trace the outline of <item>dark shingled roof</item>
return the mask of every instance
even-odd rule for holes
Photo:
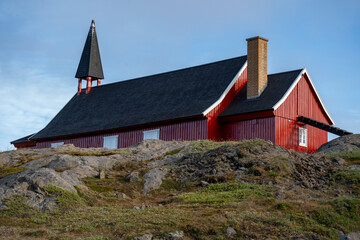
[[[29,142],[30,141],[30,137],[31,137],[35,134],[31,134],[29,135],[13,141],[12,140],[11,144],[18,143]]]
[[[88,35],[85,44],[80,61],[78,67],[75,77],[78,78],[82,78],[91,77],[101,79],[105,78],[104,77],[101,61],[96,32],[95,27],[95,23],[93,19],[92,21]]]
[[[220,117],[230,116],[240,114],[263,111],[267,110],[271,110],[276,103],[281,99],[303,69],[297,70],[268,75],[268,82],[267,86],[260,96],[256,98],[252,99],[247,99],[247,86],[245,85],[243,89],[239,93],[232,102],[219,116]]]
[[[74,95],[73,97],[65,106],[51,121],[45,128],[32,137],[32,139],[37,139],[83,133],[106,130],[168,120],[201,115],[205,110],[218,100],[227,87],[239,71],[246,61],[246,56],[226,60],[189,68],[105,85],[93,87],[89,94]]]

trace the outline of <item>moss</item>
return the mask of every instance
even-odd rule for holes
[[[112,170],[119,171],[133,171],[142,168],[146,166],[146,162],[143,161],[139,162],[131,161],[127,161],[129,162],[119,162],[114,164],[112,168]]]
[[[332,153],[324,154],[326,157],[331,158],[340,157],[346,160],[348,163],[353,164],[360,164],[360,149],[358,149],[356,150],[344,152],[336,152]]]
[[[267,198],[271,196],[270,190],[270,186],[261,185],[253,184],[238,182],[233,182],[231,183],[225,183],[213,184],[197,192],[192,192],[183,194],[177,197],[179,199],[185,202],[192,203],[217,203],[234,202],[238,202],[247,199]]]
[[[205,152],[219,147],[224,145],[229,142],[216,142],[209,140],[199,140],[197,141],[192,141],[190,144],[191,152],[196,153]]]
[[[13,174],[19,172],[24,171],[22,170],[26,170],[26,168],[18,167],[14,168],[4,168],[0,169],[0,179]]]
[[[288,202],[284,201],[283,201],[276,203],[274,207],[275,209],[282,210],[287,210],[292,209],[292,204]]]
[[[4,204],[8,207],[0,210],[1,214],[8,216],[20,218],[25,218],[29,221],[33,223],[44,223],[48,220],[48,216],[40,210],[31,206],[26,202],[26,198],[24,196],[20,195],[15,195],[11,197],[4,200]]]
[[[348,232],[357,231],[360,227],[360,199],[356,198],[337,198],[327,201],[321,206],[317,209],[311,212],[312,218],[324,226],[342,230],[344,232]]]
[[[108,149],[100,149],[96,150],[70,150],[62,152],[61,154],[65,154],[75,156],[107,156],[116,154],[129,155],[133,155],[133,154],[130,150],[126,149],[116,149],[112,150]]]
[[[182,148],[175,149],[166,153],[165,152],[165,156],[172,155],[174,155],[178,153],[182,150],[184,149],[184,147],[180,147]]]
[[[346,184],[356,185],[360,184],[360,170],[342,170],[332,174],[330,177],[330,181],[337,183],[341,183]]]
[[[57,187],[52,185],[50,185],[44,188],[49,196],[51,196],[55,197],[55,201],[57,204],[60,210],[66,210],[75,208],[79,206],[84,206],[84,202],[82,198],[75,192],[71,192]]]

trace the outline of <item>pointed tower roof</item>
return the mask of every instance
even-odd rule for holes
[[[96,32],[95,27],[95,23],[93,19],[92,21],[88,35],[85,44],[80,61],[78,67],[75,77],[78,78],[82,78],[91,77],[97,79],[102,79],[104,78],[99,49],[98,44]]]

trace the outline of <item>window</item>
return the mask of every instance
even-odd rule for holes
[[[302,146],[307,147],[307,129],[303,128],[299,128],[299,146]]]
[[[55,143],[51,143],[51,147],[54,147],[59,146],[64,144],[64,142],[57,142]]]
[[[159,139],[159,133],[160,129],[153,129],[155,130],[144,131],[143,134],[143,140],[150,139]]]
[[[113,149],[117,149],[118,147],[118,135],[114,135],[116,136],[108,136],[103,138],[103,146],[104,148]]]

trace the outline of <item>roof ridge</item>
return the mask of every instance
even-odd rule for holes
[[[215,64],[232,60],[242,58],[247,57],[247,55],[242,55],[244,56],[235,57],[231,58],[208,63],[198,65],[190,67],[187,67],[170,71],[153,74],[140,77],[137,77],[125,80],[115,82],[106,84],[103,84],[99,86],[95,86],[92,88],[100,88],[104,86],[107,86],[121,83],[130,81],[139,80],[145,78],[157,76],[170,73],[181,71],[194,68],[202,67],[208,65]]]
[[[275,73],[269,74],[267,75],[270,76],[277,75],[290,73],[293,72],[301,71],[305,69],[306,68],[301,68],[299,69],[293,70],[282,72]]]

